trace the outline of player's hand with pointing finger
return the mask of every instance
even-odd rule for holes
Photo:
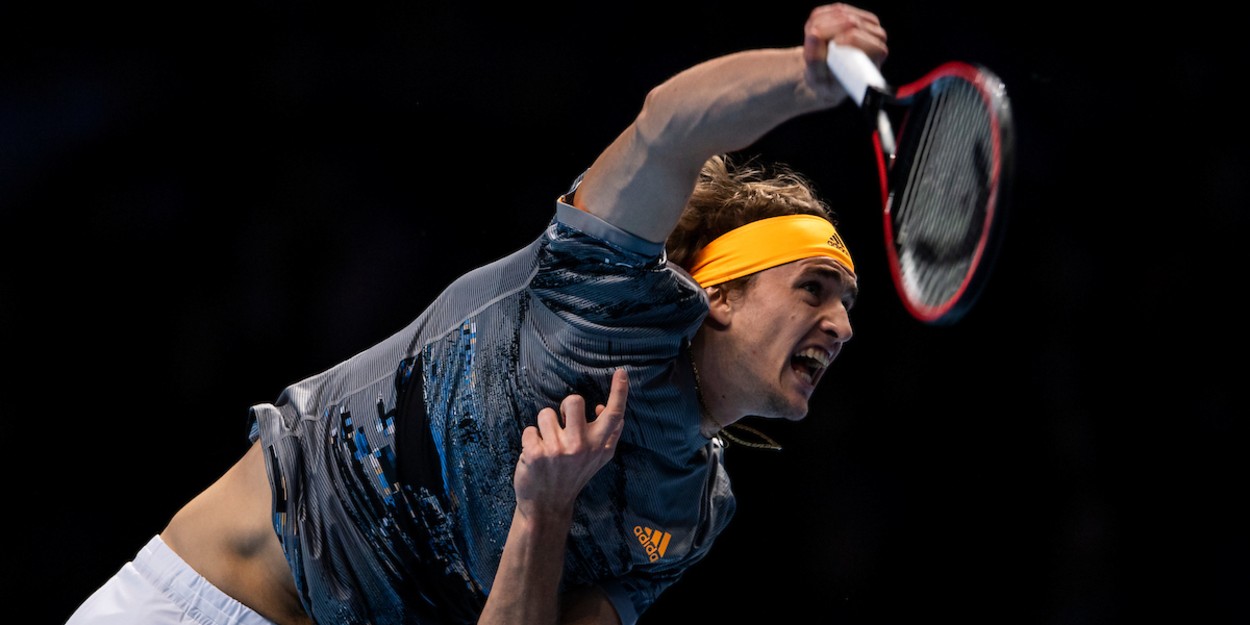
[[[514,478],[518,512],[527,516],[545,514],[571,515],[574,502],[584,486],[614,455],[623,424],[628,391],[628,377],[623,369],[617,369],[614,373],[606,406],[601,404],[595,407],[596,420],[588,422],[585,416],[585,400],[579,395],[570,395],[561,402],[559,417],[553,408],[544,408],[538,415],[536,426],[527,427],[522,436],[522,450]]]

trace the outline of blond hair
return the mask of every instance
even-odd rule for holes
[[[826,203],[817,197],[810,181],[785,165],[779,163],[768,169],[752,159],[739,164],[726,155],[718,155],[705,162],[694,190],[675,228],[665,243],[669,261],[689,271],[695,254],[714,239],[745,224],[767,218],[797,214],[815,215],[836,223],[832,212]],[[747,276],[726,284],[733,288],[743,288],[753,276]]]

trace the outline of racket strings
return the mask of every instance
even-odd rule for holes
[[[934,306],[951,300],[964,287],[982,244],[993,179],[991,169],[993,155],[992,116],[977,85],[955,78],[944,78],[934,83],[927,95],[913,104],[902,126],[899,151],[906,161],[894,165],[908,174],[896,180],[890,195],[890,210],[903,285],[911,298],[925,305]]]

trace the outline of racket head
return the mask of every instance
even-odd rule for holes
[[[930,325],[951,325],[964,317],[977,301],[991,273],[1003,240],[1014,157],[1013,121],[1010,102],[1003,82],[992,71],[978,64],[951,61],[936,68],[921,79],[895,89],[885,100],[882,110],[893,110],[898,118],[874,133],[882,180],[884,232],[890,273],[901,301],[913,318]],[[883,149],[881,134],[892,130],[894,154],[890,154],[888,139]]]

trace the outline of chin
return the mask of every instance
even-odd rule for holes
[[[804,419],[809,411],[809,395],[797,388],[787,388],[783,386],[773,388],[763,396],[764,404],[757,406],[761,411],[755,414],[768,418],[791,421],[799,421]]]
[[[774,404],[770,413],[774,418],[790,421],[801,421],[806,417],[809,411],[808,403],[805,399],[799,403],[781,400]]]
[[[796,422],[805,419],[808,414],[808,409],[805,404],[802,409],[789,415],[784,417],[787,420]]]

